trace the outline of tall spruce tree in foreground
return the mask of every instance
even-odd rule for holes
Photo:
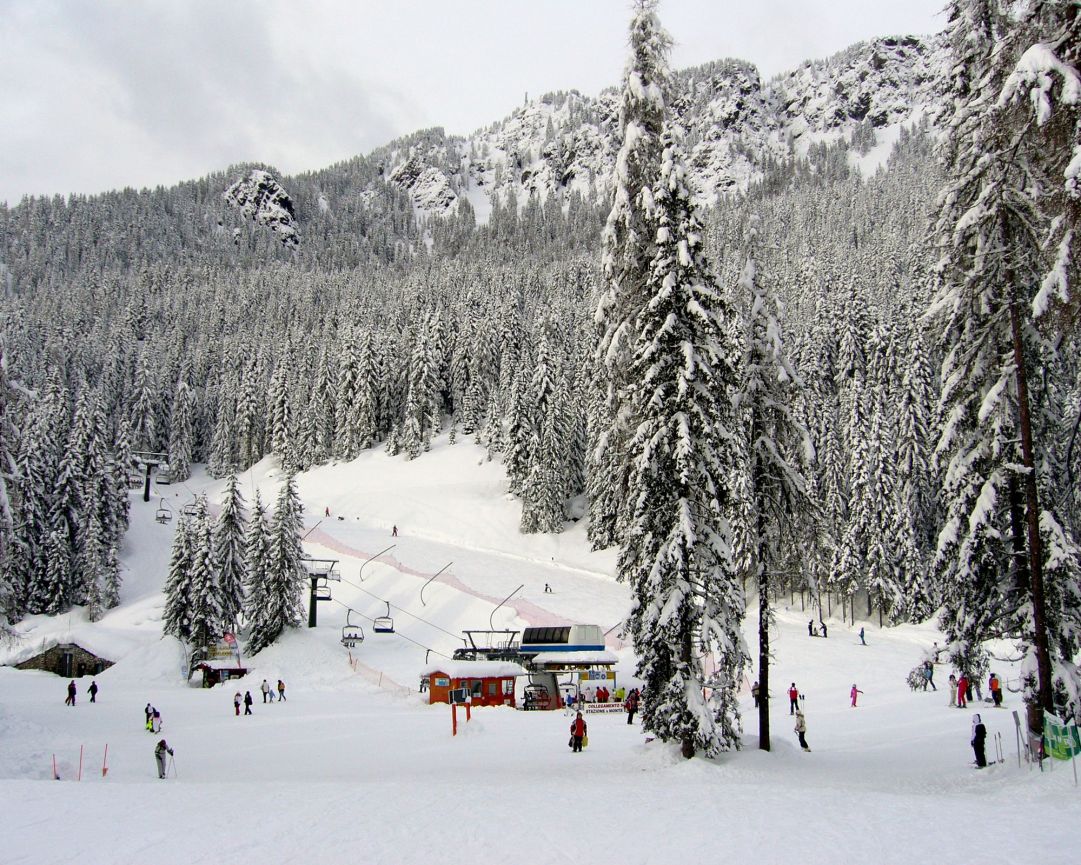
[[[631,56],[625,72],[619,114],[621,142],[615,165],[613,203],[603,235],[604,251],[602,262],[605,280],[594,317],[597,336],[593,370],[600,380],[594,383],[598,395],[590,421],[589,536],[595,550],[617,544],[631,504],[627,494],[630,465],[625,453],[628,438],[634,428],[627,413],[636,383],[630,380],[637,314],[647,301],[651,262],[655,251],[656,229],[650,193],[657,180],[669,76],[667,55],[671,41],[656,16],[656,0],[636,0],[630,28]]]
[[[300,538],[303,522],[303,511],[293,476],[289,475],[282,486],[267,536],[266,562],[262,591],[253,588],[249,615],[251,626],[247,647],[249,654],[255,654],[276,641],[286,627],[295,627],[300,624],[306,573],[302,564],[303,553]]]
[[[744,351],[736,407],[744,425],[746,464],[740,556],[757,587],[759,603],[759,637],[758,680],[761,696],[758,713],[760,750],[770,750],[769,703],[769,672],[770,630],[773,619],[769,596],[778,572],[799,566],[792,551],[801,547],[800,540],[813,533],[816,518],[801,465],[813,462],[814,452],[807,429],[795,418],[793,407],[802,384],[786,353],[778,304],[766,284],[760,279],[753,255],[755,235],[752,225],[751,250],[739,284],[744,305]]]
[[[746,659],[741,630],[744,608],[743,590],[732,563],[732,481],[738,469],[739,430],[732,404],[735,382],[732,311],[715,286],[701,251],[701,228],[685,180],[681,156],[674,142],[665,134],[658,183],[652,194],[657,228],[656,253],[650,265],[647,300],[634,317],[633,360],[624,377],[634,398],[628,407],[634,433],[628,444],[630,521],[619,552],[618,577],[631,585],[633,600],[627,626],[639,658],[637,673],[649,694],[643,713],[644,727],[665,741],[680,741],[685,758],[701,750],[709,755],[740,746],[740,722],[736,696]],[[714,650],[719,658],[710,703],[702,696],[706,680],[701,657]]]
[[[1046,272],[1041,191],[1047,189],[1046,161],[1032,124],[1010,114],[1001,98],[1010,94],[1013,65],[1031,65],[1019,57],[1023,18],[988,0],[956,0],[948,6],[949,38],[955,59],[950,85],[953,109],[942,153],[950,181],[940,199],[937,228],[942,257],[937,269],[939,288],[932,310],[944,320],[941,413],[944,423],[935,455],[943,475],[944,522],[935,561],[946,585],[943,621],[955,663],[972,672],[982,661],[982,641],[995,636],[1019,635],[1026,650],[1025,679],[1031,729],[1042,730],[1042,711],[1055,708],[1054,688],[1075,696],[1078,692],[1077,669],[1071,662],[1081,633],[1081,595],[1078,548],[1055,508],[1064,498],[1053,442],[1061,439],[1061,414],[1044,408],[1053,405],[1057,378],[1062,375],[1060,344],[1045,337],[1034,320],[1050,303],[1040,278]],[[1061,64],[1034,77],[1037,91],[1061,73],[1078,99],[1081,83],[1076,68]],[[1071,269],[1059,268],[1064,280]]]

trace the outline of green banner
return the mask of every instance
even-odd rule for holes
[[[1076,724],[1071,723],[1067,725],[1055,716],[1049,713],[1044,714],[1044,743],[1045,751],[1048,755],[1061,760],[1068,760],[1081,753],[1081,732]]]

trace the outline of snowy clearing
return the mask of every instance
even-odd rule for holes
[[[619,714],[589,716],[589,747],[572,755],[564,714],[480,708],[452,739],[449,706],[427,706],[416,685],[427,648],[450,655],[461,629],[569,622],[615,626],[627,610],[628,592],[611,577],[614,555],[589,552],[581,524],[560,536],[520,536],[518,502],[506,495],[502,470],[473,445],[443,440],[413,463],[375,450],[346,465],[324,466],[299,477],[312,555],[340,557],[343,581],[320,608],[318,629],[299,628],[249,662],[253,670],[243,681],[205,690],[187,685],[179,643],[160,637],[161,589],[174,527],[153,522],[158,501],[134,497],[121,606],[96,624],[83,622],[82,612],[24,620],[25,642],[0,654],[3,663],[33,654],[48,639],[80,642],[118,663],[98,676],[98,703],[88,705],[84,676],[75,708],[64,706],[65,681],[51,674],[0,667],[0,795],[5,815],[3,863],[394,862],[549,862],[604,854],[628,863],[709,862],[900,863],[982,859],[1077,862],[1081,794],[1066,763],[1044,773],[1017,764],[1012,717],[1020,698],[1007,692],[1006,708],[949,709],[944,665],[935,668],[939,692],[910,692],[904,677],[938,636],[932,628],[903,627],[886,631],[866,622],[868,646],[841,620],[829,620],[829,639],[809,638],[800,604],[779,611],[773,672],[773,752],[757,751],[757,721],[744,683],[745,751],[687,762]],[[339,643],[347,604],[366,617],[380,616],[392,604],[396,634],[372,634],[350,652]],[[143,729],[143,706],[149,701],[163,712],[163,734],[175,751],[175,778],[157,780],[152,751],[156,737]],[[1006,762],[976,772],[968,742],[972,710],[983,712],[993,758],[995,733],[1002,733]],[[784,691],[793,680],[804,691],[810,755],[797,748]],[[249,505],[254,482],[272,500],[279,477],[269,459],[243,478]],[[161,489],[177,510],[202,486],[216,493],[224,484],[204,479]],[[286,681],[288,701],[264,706],[258,690],[262,679]],[[607,643],[620,657],[619,682],[632,681],[633,657],[612,632]],[[231,698],[238,688],[256,699],[252,717],[235,717]],[[364,559],[393,544],[392,552],[358,572]],[[855,710],[847,698],[853,682],[864,692]],[[449,561],[454,564],[424,590],[423,584]],[[50,781],[54,753],[62,780]],[[493,609],[519,586],[523,587],[493,616]],[[1005,681],[1015,674],[1005,665],[996,666]],[[82,781],[74,781],[83,747]],[[100,772],[108,743],[108,775]]]

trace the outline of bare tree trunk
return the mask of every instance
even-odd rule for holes
[[[692,634],[688,628],[683,635],[681,651],[681,659],[687,669],[690,669],[693,660],[692,643]],[[696,752],[693,736],[689,735],[685,735],[682,741],[681,752],[683,757],[689,759],[694,757]]]
[[[759,727],[759,749],[766,751],[771,751],[769,716],[769,632],[770,610],[768,595],[769,576],[761,564],[761,551],[760,551],[758,568],[759,572],[758,582],[759,586],[759,688],[758,711]]]
[[[1024,478],[1032,604],[1033,608],[1034,646],[1036,652],[1038,675],[1039,709],[1032,720],[1039,725],[1039,733],[1043,728],[1043,711],[1053,711],[1050,657],[1048,643],[1042,564],[1042,544],[1039,531],[1039,517],[1036,472],[1033,451],[1032,433],[1026,370],[1020,318],[1016,298],[1011,298],[1010,317],[1018,394],[1019,420],[1023,464],[1026,470]]]

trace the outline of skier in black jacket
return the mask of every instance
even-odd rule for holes
[[[975,761],[978,768],[982,768],[987,766],[985,751],[986,728],[981,719],[980,714],[973,714],[971,737],[971,744],[973,748],[975,756]]]

